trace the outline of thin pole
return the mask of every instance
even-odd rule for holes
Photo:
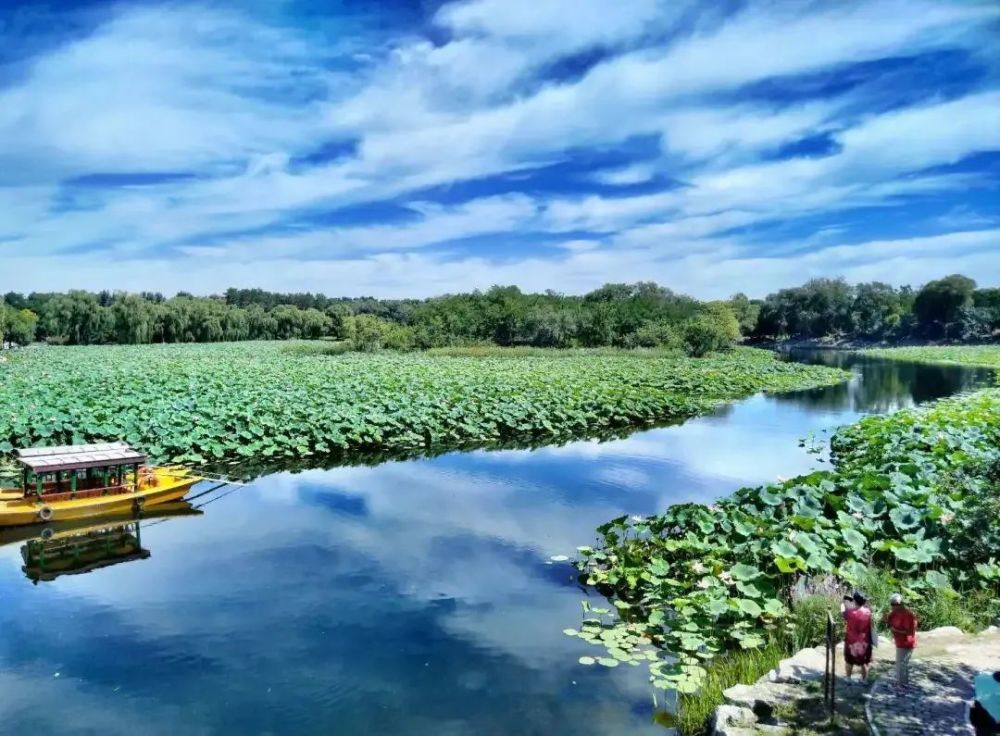
[[[831,661],[830,694],[830,715],[831,723],[834,719],[835,709],[835,694],[836,672],[836,638],[834,634],[834,625],[832,616],[828,611],[828,624],[831,634],[832,648]]]

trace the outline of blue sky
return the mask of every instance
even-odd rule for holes
[[[869,0],[862,2],[695,2],[664,0],[468,0],[457,2],[100,2],[22,3],[0,3],[0,290],[114,289],[209,292],[237,286],[350,295],[419,296],[513,283],[527,289],[580,293],[608,281],[652,280],[699,297],[722,297],[740,290],[755,296],[820,275],[916,284],[958,270],[994,286],[1000,281],[1000,11],[994,3]]]

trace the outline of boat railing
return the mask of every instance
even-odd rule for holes
[[[61,492],[47,492],[40,494],[32,493],[26,494],[26,497],[33,497],[44,502],[91,498],[109,495],[119,495],[133,493],[137,490],[136,484],[129,482],[119,484],[95,488],[73,490]]]
[[[103,546],[109,552],[113,543],[125,541],[132,542],[136,540],[133,524],[129,523],[91,531],[84,534],[69,536],[64,538],[47,540],[43,539],[29,540],[28,546],[43,549],[45,557],[53,557],[65,552],[72,552],[86,546],[97,547]]]

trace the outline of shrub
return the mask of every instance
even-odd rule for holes
[[[889,609],[888,602],[893,593],[902,593],[907,605],[917,616],[920,630],[927,630],[944,626],[954,626],[967,631],[977,631],[991,624],[1000,613],[996,608],[1000,604],[989,590],[966,590],[960,593],[948,587],[938,589],[914,588],[909,584],[916,581],[882,568],[869,568],[858,580],[859,587],[868,597],[870,605],[878,622]],[[885,637],[889,632],[883,631]]]
[[[673,326],[665,322],[657,322],[644,325],[626,336],[623,341],[625,347],[630,348],[643,347],[647,348],[658,347],[680,347],[680,340]]]
[[[847,592],[843,585],[832,576],[825,576],[815,580],[801,579],[799,584],[792,592],[789,637],[789,646],[792,651],[797,651],[803,648],[817,646],[824,643],[826,634],[827,614],[833,612],[835,623],[840,621],[838,614],[843,595]]]
[[[408,327],[371,315],[359,315],[352,317],[347,317],[344,321],[344,331],[347,339],[353,349],[362,352],[372,352],[383,349],[403,351],[412,350],[415,342],[413,331]]]
[[[741,336],[739,324],[734,313],[728,305],[716,301],[704,305],[699,315],[682,325],[682,337],[686,352],[693,357],[700,357],[712,352],[727,350],[734,346]]]

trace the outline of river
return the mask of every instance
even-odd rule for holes
[[[323,734],[379,736],[519,736],[664,734],[652,721],[653,702],[645,668],[582,667],[576,659],[591,648],[560,631],[579,622],[583,597],[569,562],[558,559],[595,540],[594,527],[620,514],[651,514],[679,501],[710,501],[737,488],[823,467],[824,455],[798,443],[869,414],[891,411],[986,384],[989,372],[955,367],[929,367],[816,351],[791,354],[792,359],[844,365],[855,377],[840,386],[773,396],[758,395],[676,426],[638,432],[620,440],[576,442],[542,449],[458,452],[427,459],[269,475],[248,486],[219,489],[193,501],[201,512],[153,518],[90,538],[11,541],[0,549],[0,734],[198,735],[205,734]]]

